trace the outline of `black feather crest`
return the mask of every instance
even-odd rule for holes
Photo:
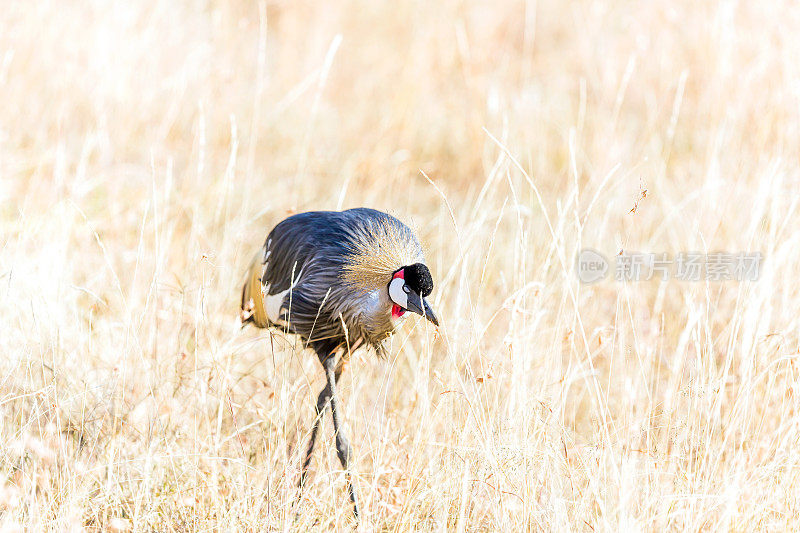
[[[415,263],[415,264],[404,267],[404,279],[406,284],[413,290],[423,297],[427,297],[432,292],[433,286],[433,279],[427,266],[421,263]]]

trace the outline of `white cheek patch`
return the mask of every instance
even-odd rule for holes
[[[389,295],[392,301],[404,309],[407,309],[407,295],[403,289],[405,282],[403,278],[394,278],[389,285]]]

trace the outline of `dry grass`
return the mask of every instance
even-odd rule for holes
[[[290,211],[367,205],[391,211],[419,228],[437,283],[432,300],[444,323],[439,336],[417,320],[396,337],[389,361],[361,353],[351,363],[341,389],[364,500],[365,528],[388,531],[653,530],[793,530],[800,528],[800,323],[800,216],[797,209],[800,180],[800,6],[792,3],[614,2],[495,2],[371,3],[166,1],[12,2],[0,9],[0,432],[0,521],[6,530],[329,530],[353,525],[327,420],[312,479],[296,520],[292,508],[300,458],[323,372],[295,340],[237,326],[237,304],[244,267],[270,227]],[[581,286],[572,269],[575,252],[585,245],[604,251],[761,251],[767,259],[756,283],[613,282]]]

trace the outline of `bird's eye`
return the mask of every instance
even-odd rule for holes
[[[403,290],[406,294],[410,294],[411,293],[411,289],[406,285],[403,286]]]

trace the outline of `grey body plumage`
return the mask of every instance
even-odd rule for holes
[[[316,353],[325,370],[327,381],[317,400],[317,414],[311,433],[311,439],[301,473],[301,489],[305,482],[321,416],[327,405],[331,403],[337,439],[337,452],[344,467],[349,471],[351,456],[349,445],[341,430],[335,388],[344,361],[351,351],[364,345],[374,348],[380,354],[385,351],[384,342],[395,330],[406,310],[419,313],[438,326],[438,321],[424,298],[433,289],[433,282],[424,260],[422,249],[413,231],[393,216],[373,209],[359,208],[339,212],[327,211],[306,212],[290,216],[275,226],[252,264],[242,292],[242,322],[262,327],[274,327],[300,336]],[[356,518],[359,512],[356,489],[348,473],[348,484]],[[337,362],[336,353],[343,354]]]

